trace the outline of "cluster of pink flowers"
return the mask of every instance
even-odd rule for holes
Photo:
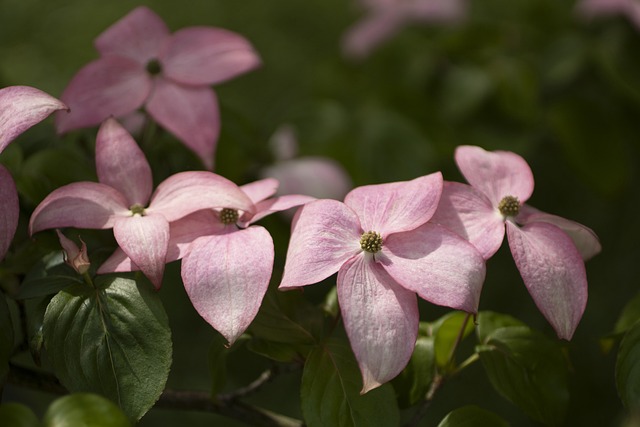
[[[232,344],[248,328],[258,311],[272,275],[275,247],[268,231],[254,223],[272,213],[302,206],[295,216],[280,290],[315,284],[337,273],[337,292],[345,328],[362,373],[364,393],[395,377],[406,365],[415,347],[419,318],[417,296],[436,304],[476,314],[485,277],[485,263],[499,248],[506,232],[513,257],[531,296],[560,338],[571,339],[586,307],[587,285],[584,262],[602,249],[594,232],[578,223],[536,210],[525,204],[534,190],[533,174],[524,159],[512,152],[488,152],[476,146],[458,146],[454,159],[470,185],[444,181],[439,171],[408,181],[358,187],[349,192],[342,201],[299,195],[274,196],[279,182],[271,177],[240,186],[210,171],[187,171],[170,176],[153,190],[152,170],[145,156],[128,131],[111,116],[124,116],[144,104],[151,117],[183,139],[183,125],[201,140],[190,147],[212,162],[211,129],[200,120],[180,122],[189,113],[209,115],[206,121],[219,123],[210,85],[256,66],[259,61],[248,43],[239,36],[219,29],[193,28],[169,34],[163,22],[147,8],[138,8],[102,34],[95,43],[103,57],[81,69],[62,96],[73,111],[56,119],[60,131],[102,122],[96,138],[97,182],[77,182],[56,189],[37,206],[29,221],[30,233],[66,227],[112,230],[119,247],[98,269],[98,274],[140,270],[160,290],[166,263],[182,259],[181,273],[185,289],[198,313]],[[65,104],[33,88],[15,87],[0,90],[0,151],[20,133],[56,110],[67,109]],[[0,166],[0,193],[3,218],[0,222],[0,258],[6,253],[17,224],[17,194],[9,173]],[[85,245],[81,250],[60,234],[70,265],[83,274],[88,269]],[[157,60],[162,70],[153,76],[147,71]],[[123,91],[134,91],[130,96],[122,96]]]

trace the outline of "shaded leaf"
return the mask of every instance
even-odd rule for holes
[[[10,313],[4,294],[0,292],[0,374],[0,381],[3,381],[9,370],[9,360],[11,355],[12,355],[14,343],[14,331]]]
[[[219,334],[217,334],[209,349],[209,355],[208,359],[211,378],[211,395],[213,396],[223,389],[226,383],[226,364],[227,356],[229,351],[226,347],[226,339]]]
[[[455,410],[449,413],[438,425],[438,427],[509,427],[508,423],[494,413],[473,405],[469,405]]]
[[[0,425],[4,426],[19,427],[40,427],[41,425],[38,419],[31,409],[22,404],[14,403],[5,403],[0,406]]]
[[[74,284],[82,284],[83,282],[81,278],[71,267],[64,263],[64,256],[62,251],[57,251],[47,255],[30,270],[21,284],[15,296],[16,299],[23,299],[34,298],[54,294]]]
[[[617,390],[625,406],[636,409],[640,409],[640,322],[636,322],[627,332],[621,342],[616,362],[616,369],[615,374]]]
[[[405,369],[392,382],[398,397],[399,404],[403,409],[412,406],[425,399],[436,373],[436,358],[434,346],[434,337],[429,337],[419,336],[416,342],[416,346],[409,362]]]

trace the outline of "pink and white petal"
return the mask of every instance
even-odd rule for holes
[[[583,260],[572,241],[564,232],[554,225],[542,222],[531,223],[520,228],[511,222],[507,222],[507,234],[510,248],[519,271],[529,292],[538,308],[553,327],[560,338],[570,340],[583,314],[587,300],[587,279]]]
[[[361,395],[392,379],[400,373],[408,362],[414,349],[418,331],[419,314],[416,294],[400,287],[368,253],[366,256],[357,256],[345,263],[338,273],[337,286],[338,298],[346,332],[363,376],[363,385]]]
[[[443,180],[440,172],[431,174],[408,181],[358,187],[348,193],[345,199],[345,204],[355,211],[365,231],[375,231],[381,234],[383,238],[392,233],[407,231],[414,229],[428,221],[434,214],[441,196],[443,185]]]
[[[401,13],[395,13],[394,9],[388,9],[378,13],[374,13],[358,22],[347,31],[342,41],[342,49],[345,55],[352,59],[361,59],[368,56],[380,45],[387,40],[393,37],[400,27],[404,24],[405,20]]]
[[[19,200],[15,184],[9,172],[4,166],[0,165],[0,201],[2,201],[0,204],[0,261],[4,258],[11,244],[17,228],[19,217]]]
[[[161,287],[170,232],[169,224],[162,215],[150,214],[143,216],[136,215],[124,218],[118,218],[114,225],[114,235],[118,244],[128,256],[150,280],[157,290]]]
[[[210,87],[189,87],[180,85],[158,77],[155,82],[155,88],[146,105],[147,112],[164,128],[171,133],[199,156],[208,171],[213,169],[213,158],[220,130],[220,124],[219,109],[216,95]]]
[[[384,269],[403,287],[418,294],[422,298],[433,303],[476,314],[486,271],[484,259],[475,247],[452,232],[440,226],[428,223],[412,231],[390,235],[384,243],[381,256],[375,255]]]
[[[261,201],[256,205],[257,213],[251,217],[249,221],[245,223],[240,223],[241,226],[247,225],[255,222],[273,213],[283,211],[295,207],[300,206],[315,200],[315,198],[304,195],[286,195]]]
[[[534,179],[530,167],[522,157],[514,153],[505,151],[498,151],[490,152],[476,146],[458,146],[455,152],[455,159],[459,169],[470,184],[488,197],[494,207],[498,206],[499,202],[506,196],[515,196],[522,204],[530,198],[534,188]]]
[[[203,209],[224,208],[236,209],[253,214],[256,210],[255,206],[244,192],[235,184],[229,180],[212,172],[200,171],[190,171],[174,174],[159,184],[153,195],[149,206],[145,212],[161,213],[168,221],[172,222],[189,214]]]
[[[572,240],[582,257],[584,261],[587,261],[600,252],[602,248],[598,238],[594,231],[587,227],[577,222],[554,215],[542,212],[525,204],[521,210],[520,215],[516,218],[517,222],[523,225],[536,222],[544,222],[552,224],[558,227],[566,233]]]
[[[108,118],[100,127],[96,141],[96,168],[99,181],[116,189],[127,198],[130,205],[137,204],[146,206],[152,191],[153,185],[151,168],[144,154],[130,134],[113,118]]]
[[[131,259],[121,248],[117,248],[107,260],[103,262],[97,270],[97,274],[104,274],[118,272],[124,272],[139,271],[140,269]]]
[[[256,316],[268,287],[273,268],[274,254],[273,242],[269,233],[263,227],[255,226],[242,230],[236,230],[225,234],[202,237],[194,241],[189,252],[182,262],[182,279],[187,293],[194,307],[203,318],[226,338],[230,346],[244,332]]]
[[[483,193],[467,184],[445,181],[442,196],[436,211],[430,222],[442,225],[472,243],[480,252],[485,260],[491,258],[500,247],[504,239],[505,231],[504,219],[498,210],[494,207]]]
[[[240,186],[240,189],[251,199],[253,203],[257,203],[266,199],[274,195],[278,189],[279,183],[277,179],[271,178],[267,178],[256,181]]]
[[[113,24],[97,37],[93,44],[101,55],[122,55],[134,59],[142,64],[152,59],[156,59],[162,44],[170,35],[169,30],[164,22],[155,12],[141,5]]]
[[[43,120],[56,110],[68,110],[68,107],[61,101],[35,88],[26,86],[12,86],[0,89],[0,153],[5,149],[7,145],[19,135],[31,127]]]
[[[233,32],[219,28],[207,27],[189,27],[175,32],[163,45],[160,57],[163,64],[163,72],[169,78],[183,84],[190,85],[210,85],[220,83],[257,68],[261,64],[261,60],[252,45],[243,37]]]
[[[292,230],[280,289],[299,287],[321,281],[337,272],[345,262],[362,251],[359,241],[362,233],[362,229],[355,213],[343,203],[332,200],[319,200],[304,205],[297,213]]]
[[[70,227],[96,229],[104,229],[113,228],[116,218],[130,215],[125,197],[112,187],[100,183],[86,182],[77,182],[58,188],[48,195],[36,208],[31,217],[29,226],[30,234],[46,229]]]
[[[133,59],[122,57],[105,57],[85,65],[73,78],[62,94],[61,98],[70,109],[70,113],[62,112],[57,113],[55,119],[56,128],[59,133],[63,133],[76,129],[97,125],[111,116],[118,117],[128,114],[141,107],[151,92],[152,80],[144,68]]]

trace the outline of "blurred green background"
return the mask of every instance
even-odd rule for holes
[[[615,351],[604,354],[599,340],[610,332],[624,304],[637,294],[640,274],[640,222],[638,218],[640,189],[640,32],[621,16],[587,21],[576,15],[574,0],[487,0],[470,2],[467,20],[454,26],[411,25],[366,58],[355,62],[342,56],[340,43],[345,31],[363,15],[350,0],[192,0],[186,1],[0,0],[0,86],[31,85],[58,97],[77,69],[98,56],[91,43],[104,29],[138,5],[147,5],[160,15],[172,30],[195,25],[220,26],[240,33],[252,42],[263,59],[263,67],[215,88],[221,105],[222,129],[216,156],[216,172],[242,184],[257,178],[259,171],[274,160],[266,142],[281,124],[291,124],[297,132],[301,155],[322,155],[338,160],[347,170],[356,186],[408,179],[441,170],[447,180],[462,180],[453,160],[453,149],[462,143],[518,152],[530,163],[537,184],[529,205],[571,219],[593,228],[602,240],[603,252],[587,264],[590,296],[586,312],[572,342],[565,345],[571,361],[571,400],[566,426],[621,426],[625,415],[614,385]],[[26,215],[53,188],[76,179],[95,179],[93,164],[84,155],[95,139],[95,128],[54,139],[51,119],[22,136],[0,159],[18,176],[22,208]],[[174,363],[168,386],[175,388],[209,390],[207,352],[217,335],[192,309],[179,281],[179,264],[169,265],[161,295],[170,318],[174,342]],[[554,332],[532,303],[505,245],[490,262],[480,309],[506,312],[553,337]],[[442,388],[421,425],[434,427],[448,411],[471,402],[500,414],[514,426],[537,426],[493,390],[478,363]],[[156,144],[147,149],[156,182],[188,166],[199,168],[196,158],[168,135],[160,132]],[[248,400],[299,418],[299,372],[284,375]],[[217,416],[153,409],[139,425],[238,426],[243,425]],[[240,345],[230,362],[229,390],[253,379],[265,368]],[[288,223],[277,216],[264,222],[273,234],[277,249],[273,282],[278,283],[288,240]],[[5,399],[29,402],[41,414],[53,396],[6,387]],[[433,320],[447,311],[422,302],[422,320]],[[311,299],[321,299],[331,286],[328,282],[307,293]],[[24,226],[20,228],[15,245],[26,239]],[[33,156],[42,147],[51,148],[47,155]]]

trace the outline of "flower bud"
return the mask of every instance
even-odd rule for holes
[[[69,239],[56,229],[57,234],[61,245],[64,251],[64,257],[65,263],[72,267],[75,271],[81,275],[85,274],[88,270],[90,266],[90,263],[87,252],[87,248],[85,242],[80,239],[82,245],[80,249],[78,247],[73,241]]]

